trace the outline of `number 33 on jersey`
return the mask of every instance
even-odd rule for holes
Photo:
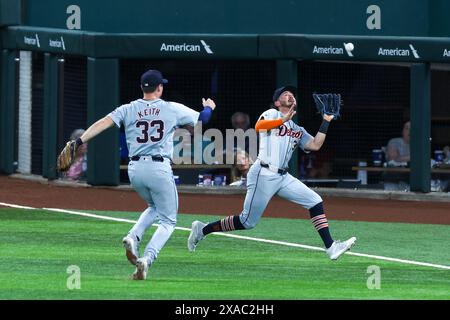
[[[173,149],[173,132],[178,126],[187,125],[195,126],[199,117],[199,112],[189,108],[180,103],[170,102],[159,99],[148,101],[143,99],[139,99],[127,104],[123,105],[117,108],[112,112],[109,115],[118,128],[122,124],[124,125],[128,148],[130,157],[140,155],[160,155],[172,159]]]

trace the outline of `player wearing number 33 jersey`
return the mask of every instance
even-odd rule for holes
[[[140,216],[139,220],[122,240],[127,258],[137,268],[131,278],[135,280],[142,280],[146,279],[149,266],[154,262],[175,228],[178,208],[178,197],[171,167],[171,161],[173,150],[173,135],[176,127],[186,125],[195,126],[198,121],[208,122],[215,107],[214,101],[210,99],[203,99],[203,110],[198,112],[178,103],[165,101],[161,99],[164,84],[169,83],[158,70],[149,70],[141,76],[141,87],[144,97],[119,107],[89,127],[76,143],[79,145],[86,142],[111,126],[124,126],[127,144],[129,150],[130,160],[128,166],[128,173],[131,184],[137,192],[146,202],[148,207]],[[145,232],[158,217],[159,225],[146,247],[144,253],[140,258],[139,245]]]
[[[304,152],[318,151],[324,143],[328,127],[334,116],[324,114],[322,124],[317,134],[313,137],[303,128],[294,123],[292,118],[296,113],[295,87],[286,86],[276,89],[273,96],[274,107],[278,109],[271,109],[264,112],[257,121],[255,128],[260,136],[260,147],[258,158],[247,173],[247,191],[242,212],[235,216],[230,216],[215,222],[207,224],[197,221],[192,222],[192,230],[188,240],[188,250],[194,251],[199,241],[212,232],[248,229],[255,227],[272,197],[277,195],[304,207],[309,210],[312,224],[318,232],[324,243],[329,258],[335,260],[352,247],[356,240],[355,236],[345,241],[334,241],[330,234],[328,222],[325,214],[321,197],[299,180],[288,173],[288,163],[295,149],[299,146]]]

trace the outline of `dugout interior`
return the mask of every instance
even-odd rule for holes
[[[230,116],[237,111],[248,112],[253,125],[260,113],[269,107],[273,90],[284,83],[299,86],[299,105],[298,122],[314,135],[320,124],[320,116],[316,113],[311,94],[315,92],[340,92],[345,100],[341,119],[332,123],[326,142],[321,150],[311,155],[295,154],[291,163],[292,173],[314,187],[317,183],[308,178],[333,179],[331,186],[379,188],[383,177],[368,176],[368,186],[361,186],[352,167],[365,160],[370,166],[372,149],[384,146],[390,138],[400,136],[402,124],[410,118],[417,130],[412,134],[413,164],[410,177],[414,176],[413,189],[429,192],[430,167],[429,162],[432,152],[449,144],[450,109],[446,104],[448,100],[449,71],[446,63],[422,61],[383,61],[367,54],[355,59],[325,57],[317,58],[302,49],[313,40],[313,36],[261,36],[247,35],[236,37],[216,36],[204,37],[213,48],[221,48],[215,56],[175,54],[163,58],[153,50],[152,43],[159,42],[163,35],[109,35],[41,28],[8,27],[3,34],[2,67],[2,154],[1,171],[8,173],[19,172],[36,174],[51,179],[59,178],[54,169],[57,154],[75,128],[84,128],[119,105],[140,97],[139,78],[141,73],[149,68],[160,69],[170,82],[166,88],[164,97],[199,109],[201,96],[209,96],[216,100],[219,107],[205,129],[213,127],[223,130],[231,127]],[[126,176],[120,175],[119,130],[112,130],[89,144],[87,182],[96,185],[115,185],[126,181]],[[22,41],[30,32],[39,32],[42,39],[51,39],[56,34],[64,36],[68,50],[47,47],[31,48]],[[329,168],[312,176],[311,170],[327,162]],[[431,46],[431,40],[417,38],[425,44]],[[303,50],[294,57],[295,47]],[[233,50],[243,44],[243,51]],[[426,140],[429,131],[433,141]],[[192,41],[198,36],[185,36]],[[323,35],[316,41],[325,42]],[[382,37],[387,42],[395,40]],[[27,110],[32,119],[26,118]],[[178,35],[172,39],[185,38]]]
[[[326,179],[349,180],[358,178],[351,168],[361,161],[371,162],[372,149],[384,146],[390,138],[400,136],[403,123],[410,117],[409,66],[405,64],[371,63],[350,63],[335,61],[298,61],[299,105],[298,122],[311,133],[316,133],[321,118],[317,113],[311,96],[313,92],[340,92],[344,98],[342,117],[333,123],[324,145],[320,151],[311,154],[297,153],[297,173],[309,185],[321,186],[338,185],[337,181],[327,184]],[[162,70],[171,83],[165,87],[164,99],[178,101],[198,109],[200,96],[212,96],[219,107],[211,121],[204,129],[218,128],[223,132],[231,127],[231,115],[237,111],[247,112],[253,125],[261,112],[268,108],[273,90],[276,86],[276,65],[274,60],[211,60],[205,61],[138,59],[120,59],[120,105],[141,96],[139,78],[142,71],[151,67]],[[65,55],[60,57],[58,65],[60,74],[59,91],[59,107],[62,111],[58,128],[58,144],[61,148],[74,129],[87,127],[87,66],[85,57]],[[31,66],[31,162],[29,170],[18,167],[18,172],[42,175],[44,57],[42,53],[33,52]],[[441,149],[450,142],[449,130],[450,113],[445,103],[449,99],[450,71],[437,67],[432,70],[432,128],[432,150]],[[381,187],[382,176],[368,176],[368,187]],[[345,187],[363,187],[357,180],[347,184],[339,183]],[[120,183],[128,183],[126,172],[121,172]],[[24,143],[19,142],[15,160],[18,161],[19,150]],[[183,181],[195,181],[194,171],[192,177]],[[18,114],[17,123],[23,118]],[[326,169],[319,172],[313,170],[322,168]],[[18,96],[17,105],[22,100]],[[21,59],[28,59],[23,54]]]

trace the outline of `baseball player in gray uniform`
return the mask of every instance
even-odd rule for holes
[[[161,99],[164,84],[169,83],[158,70],[149,70],[141,76],[141,88],[143,92],[143,97],[117,108],[109,114],[92,125],[77,141],[77,145],[85,143],[109,127],[124,125],[126,138],[130,159],[128,166],[128,173],[131,184],[137,192],[147,203],[148,207],[140,216],[138,221],[123,239],[127,258],[136,268],[132,278],[136,280],[145,280],[149,266],[153,263],[171,235],[175,228],[178,208],[178,197],[171,167],[171,160],[173,152],[173,137],[174,131],[177,127],[187,125],[195,126],[198,121],[208,122],[215,107],[214,101],[210,99],[203,99],[203,110],[198,112],[178,103],[165,101]],[[143,257],[139,257],[138,243],[142,240],[144,232],[148,229],[158,217],[160,224],[145,249]]]
[[[302,206],[309,210],[312,223],[323,240],[329,258],[335,260],[352,247],[356,240],[355,236],[345,241],[334,241],[330,234],[328,223],[323,207],[322,198],[300,181],[288,173],[288,163],[295,149],[299,146],[304,152],[316,151],[320,149],[324,142],[329,124],[333,117],[324,113],[322,123],[318,132],[314,138],[304,128],[297,125],[292,119],[296,112],[295,87],[285,86],[275,90],[273,97],[274,106],[279,110],[269,109],[262,114],[256,124],[255,130],[260,134],[260,146],[258,158],[252,166],[247,175],[247,190],[243,210],[240,215],[232,216],[207,224],[197,221],[193,222],[187,245],[190,251],[194,251],[199,241],[212,232],[240,230],[254,228],[260,219],[270,199],[275,195],[279,196]]]

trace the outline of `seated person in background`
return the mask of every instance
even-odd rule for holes
[[[331,158],[329,154],[319,153],[321,154],[305,154],[305,161],[306,163],[305,168],[307,172],[307,178],[314,179],[325,179],[329,178],[332,171],[332,162],[328,160]]]
[[[193,143],[192,138],[194,134],[194,128],[191,126],[184,126],[175,129],[173,140],[174,142],[174,149],[172,162],[177,165],[180,164],[192,164],[194,160],[193,157]]]
[[[75,160],[67,172],[65,177],[70,180],[78,180],[86,178],[87,164],[87,142],[78,148]],[[70,140],[76,140],[81,137],[85,130],[83,129],[75,129],[71,135]]]
[[[386,150],[386,158],[387,166],[390,167],[407,166],[410,161],[410,121],[407,121],[403,127],[402,133],[402,137],[394,138],[389,141]],[[393,191],[409,191],[410,188],[409,183],[409,173],[394,173],[390,172],[383,174],[384,182],[384,190]]]
[[[410,163],[410,121],[407,121],[403,127],[402,133],[402,137],[394,138],[389,140],[386,151],[386,160],[388,166],[399,166],[404,165],[405,167],[409,161]]]
[[[245,150],[239,149],[235,151],[235,163],[232,169],[231,175],[233,180],[230,186],[246,186],[246,182],[247,174],[253,162],[248,153]]]
[[[248,130],[254,130],[254,128],[251,128],[250,119],[249,115],[245,113],[238,111],[239,112],[235,112],[231,117],[231,121],[232,127],[235,130],[241,129],[245,132]],[[239,146],[238,147],[236,137],[234,140],[234,148],[244,148],[247,153],[249,152],[250,144],[249,139],[247,136],[245,139],[245,146]],[[258,135],[255,134],[255,135],[258,140]]]
[[[250,119],[248,114],[241,112],[236,112],[232,115],[231,120],[233,129],[242,129],[245,131],[250,128]]]

